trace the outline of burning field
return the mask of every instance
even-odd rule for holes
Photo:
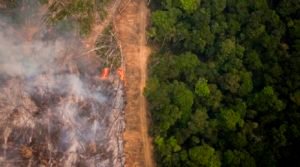
[[[71,31],[67,32],[54,28],[50,28],[42,24],[42,8],[27,4],[19,9],[0,12],[0,142],[0,166],[12,167],[19,166],[60,166],[69,167],[74,166],[101,167],[124,166],[122,134],[124,129],[123,94],[121,80],[113,73],[108,79],[104,80],[99,77],[99,73],[104,67],[103,63],[92,53],[88,54],[80,37]]]

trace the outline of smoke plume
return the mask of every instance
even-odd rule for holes
[[[82,54],[86,52],[80,37],[73,32],[58,31],[58,28],[45,26],[42,21],[44,7],[30,4],[39,4],[31,0],[30,3],[25,3],[13,11],[0,13],[0,135],[0,166],[12,167],[17,166],[62,166],[66,167],[77,166],[97,167],[124,166],[121,135],[124,128],[122,89],[117,80],[109,81],[103,81],[99,79],[98,74],[102,66],[95,56]]]

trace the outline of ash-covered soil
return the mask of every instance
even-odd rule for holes
[[[123,96],[122,85],[114,74],[107,80],[101,80],[98,75],[103,66],[94,55],[87,55],[80,38],[72,32],[65,32],[56,28],[50,28],[44,25],[42,21],[43,7],[27,5],[13,11],[0,12],[0,147],[0,166],[14,167],[19,166],[58,166],[69,167],[74,166],[101,167],[124,166],[122,133],[124,129]]]

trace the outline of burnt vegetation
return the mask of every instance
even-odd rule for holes
[[[56,24],[46,26],[43,18],[48,16],[41,3],[47,3],[47,1],[23,0],[21,1],[0,1],[5,12],[0,12],[0,112],[0,166],[89,166],[124,166],[122,135],[124,129],[123,110],[123,94],[121,82],[116,76],[111,76],[109,80],[101,80],[99,76],[100,71],[107,63],[88,52],[81,41],[81,37],[65,28],[61,29],[60,21],[68,20],[67,15]],[[88,3],[92,1],[76,1],[76,3]],[[57,3],[55,0],[50,2]]]

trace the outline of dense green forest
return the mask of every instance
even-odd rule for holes
[[[149,38],[157,51],[152,56],[149,66],[149,78],[145,94],[149,102],[149,107],[152,117],[152,133],[155,146],[155,154],[158,166],[202,167],[235,166],[249,167],[260,166],[264,167],[285,166],[300,166],[300,86],[300,0],[152,0],[151,26],[149,30]]]

